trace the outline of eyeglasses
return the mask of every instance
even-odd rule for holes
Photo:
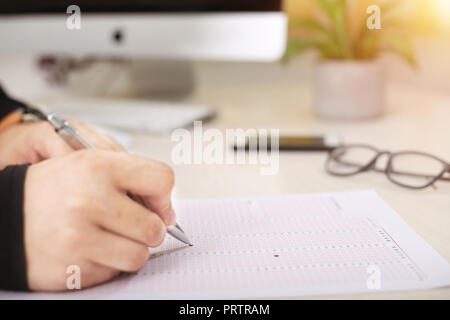
[[[326,164],[326,169],[329,174],[336,176],[350,176],[372,170],[378,172],[385,173],[389,180],[396,184],[407,188],[416,189],[423,189],[433,185],[439,180],[450,181],[450,164],[443,160],[430,154],[414,151],[405,151],[393,153],[389,151],[380,151],[373,147],[366,145],[345,145],[337,147],[330,152]],[[388,156],[385,169],[380,169],[376,167],[376,162],[384,155]]]

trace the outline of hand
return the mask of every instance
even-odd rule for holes
[[[34,163],[54,157],[68,154],[74,151],[55,131],[53,127],[45,121],[31,123],[22,123],[14,125],[0,132],[0,169],[4,168],[6,165],[13,164]],[[99,132],[86,124],[72,120],[69,122],[74,126],[76,130],[98,149],[118,151],[123,151],[123,149],[115,140],[108,136]]]
[[[167,226],[175,223],[175,215],[172,208],[170,195],[174,182],[173,171],[164,164],[122,152],[91,150],[84,150],[48,160],[29,166],[25,179],[24,196],[24,225],[28,283],[31,290],[57,291],[66,289],[67,267],[75,264],[81,268],[81,287],[85,288],[108,280],[117,275],[120,271],[131,272],[137,271],[147,260],[149,255],[148,247],[157,247],[165,237]],[[127,191],[144,197],[150,210],[127,197]]]

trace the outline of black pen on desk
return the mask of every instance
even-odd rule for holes
[[[48,122],[54,127],[56,131],[72,148],[77,149],[83,148],[90,149],[95,149],[95,147],[91,144],[74,129],[70,124],[70,123],[53,113],[46,116]],[[191,246],[193,245],[187,237],[181,227],[177,224],[167,227],[167,231],[171,236],[180,241]],[[138,195],[132,194],[132,198],[144,205],[146,205],[142,198]]]
[[[327,134],[323,135],[292,135],[276,137],[276,142],[277,150],[280,151],[327,152],[331,151],[342,143],[342,139],[339,135],[331,134]],[[259,150],[260,146],[260,136],[247,136],[244,141],[237,142],[233,145],[234,151],[239,151],[254,152]],[[270,152],[273,144],[270,136],[263,139],[264,143],[261,147]]]

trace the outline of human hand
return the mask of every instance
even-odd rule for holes
[[[68,154],[75,151],[55,132],[53,127],[46,121],[26,123],[16,124],[0,132],[0,170],[7,165],[29,163],[36,163],[54,157]],[[87,124],[73,120],[68,121],[74,126],[76,130],[98,149],[117,151],[123,151],[123,148],[112,138],[96,130]]]
[[[174,176],[172,170],[164,164],[126,153],[94,150],[83,150],[67,155],[50,159],[30,166],[26,174],[24,192],[24,232],[28,285],[31,290],[59,291],[66,290],[67,268],[71,265],[79,265],[81,272],[81,284],[83,288],[107,281],[117,275],[120,271],[131,272],[137,271],[147,260],[149,256],[148,247],[157,247],[162,241],[166,233],[166,226],[175,224],[175,215],[172,207],[170,195],[174,182]],[[127,197],[128,192],[139,195],[145,199],[149,209]]]

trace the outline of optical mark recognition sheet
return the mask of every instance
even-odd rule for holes
[[[422,239],[373,191],[252,198],[181,200],[176,203],[179,221],[194,244],[191,248],[168,236],[158,249],[150,249],[151,257],[146,265],[136,274],[124,275],[106,284],[72,293],[64,294],[65,297],[140,298],[208,299],[223,298],[269,298],[420,289],[450,285],[450,265]]]

